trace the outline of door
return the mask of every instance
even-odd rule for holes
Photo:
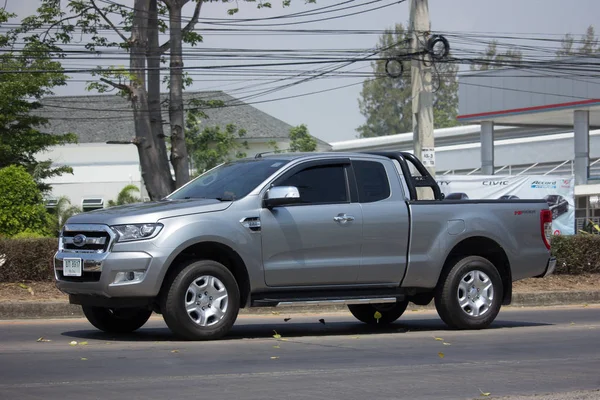
[[[360,204],[350,202],[350,192],[348,182],[348,174],[349,162],[330,161],[296,167],[276,182],[274,186],[295,186],[299,189],[301,203],[287,206],[281,206],[261,209],[261,223],[262,249],[265,281],[268,286],[314,286],[352,284],[356,281],[361,254],[362,218]]]
[[[379,161],[367,160],[352,160],[358,191],[358,200],[362,208],[363,224],[362,255],[357,284],[398,283],[402,281],[407,265],[407,255],[409,239],[409,218],[408,207],[405,202],[402,186],[391,163],[385,165]]]

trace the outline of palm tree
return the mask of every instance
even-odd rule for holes
[[[108,202],[108,206],[111,207],[119,205],[129,204],[134,203],[141,202],[141,199],[134,194],[139,193],[140,189],[136,186],[132,184],[129,184],[122,189],[119,193],[116,201],[110,200]]]
[[[54,211],[51,215],[51,228],[57,235],[63,227],[65,222],[72,216],[83,212],[81,208],[76,206],[72,205],[69,198],[65,196],[62,196],[57,199],[56,207],[55,205]]]

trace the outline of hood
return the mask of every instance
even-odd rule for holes
[[[153,223],[157,222],[161,219],[186,215],[218,211],[222,211],[229,207],[232,203],[231,201],[221,201],[213,199],[184,199],[178,200],[165,199],[157,201],[131,204],[86,212],[75,215],[67,220],[67,224],[102,224],[111,225],[141,223]]]

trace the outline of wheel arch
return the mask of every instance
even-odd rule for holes
[[[468,256],[478,256],[488,259],[495,267],[501,276],[504,290],[503,296],[502,305],[507,305],[511,303],[512,299],[512,273],[510,263],[507,254],[500,244],[494,240],[484,236],[474,236],[463,239],[455,245],[447,255],[436,286],[438,287],[443,284],[445,278],[457,260],[461,259]]]
[[[162,281],[160,290],[159,297],[163,295],[168,289],[166,285],[169,281],[181,271],[185,262],[193,260],[210,260],[218,262],[224,265],[233,275],[238,285],[240,292],[240,307],[246,308],[250,297],[250,279],[246,265],[241,256],[232,248],[226,244],[214,241],[201,241],[189,245],[181,250],[172,260],[169,264]]]

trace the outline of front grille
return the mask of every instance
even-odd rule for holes
[[[99,253],[106,252],[110,244],[111,236],[105,231],[63,231],[63,249],[67,250],[85,252],[92,252]],[[83,237],[83,243],[81,242]]]
[[[64,276],[62,270],[57,270],[58,279],[62,281],[75,282],[97,282],[100,280],[101,272],[93,271],[95,272],[83,272],[81,276]]]

